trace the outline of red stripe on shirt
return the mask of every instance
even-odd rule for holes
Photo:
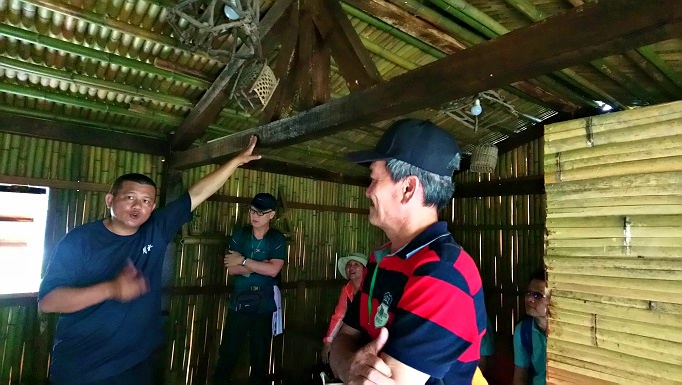
[[[436,324],[448,330],[459,337],[474,344],[479,338],[476,323],[476,315],[473,298],[461,289],[439,279],[427,276],[421,277],[411,277],[408,281],[403,295],[397,307],[402,309]],[[442,309],[456,309],[456,315],[449,311],[442,311]]]
[[[471,296],[475,295],[482,287],[482,284],[478,268],[471,257],[461,248],[460,254],[456,261],[455,260],[454,268],[459,271],[466,280],[468,284]]]

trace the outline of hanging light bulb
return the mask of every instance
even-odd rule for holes
[[[223,10],[227,18],[231,20],[237,20],[241,17],[240,16],[237,11],[238,7],[237,8],[236,0],[227,0]]]
[[[475,116],[477,116],[481,114],[482,112],[482,107],[480,101],[480,99],[476,98],[473,105],[470,110],[470,113]]]

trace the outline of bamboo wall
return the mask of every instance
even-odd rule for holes
[[[342,281],[328,282],[336,276],[336,260],[345,254],[356,251],[367,253],[384,242],[383,234],[367,221],[368,200],[364,196],[364,188],[243,170],[239,170],[218,193],[219,197],[243,198],[241,203],[210,201],[199,208],[198,216],[202,222],[203,234],[199,236],[184,236],[176,263],[173,286],[197,293],[197,286],[204,288],[203,295],[174,296],[171,301],[169,320],[171,340],[165,384],[205,384],[212,374],[216,359],[223,326],[229,314],[225,308],[227,294],[216,287],[225,284],[223,261],[224,235],[232,232],[234,228],[247,223],[248,202],[257,192],[269,192],[276,196],[282,195],[285,203],[303,202],[318,209],[298,209],[289,207],[284,215],[292,227],[291,238],[288,244],[289,258],[282,271],[285,332],[283,336],[274,339],[271,363],[275,383],[299,383],[312,374],[311,367],[317,363],[322,340],[341,288]],[[212,170],[212,165],[184,172],[184,184],[189,185]],[[236,376],[246,377],[248,368],[243,362]],[[283,224],[280,217],[276,225]]]
[[[549,271],[549,284],[552,291],[548,344],[548,384],[682,384],[682,188],[682,102],[667,104],[546,126],[544,167],[546,180],[548,243],[546,259]]]
[[[450,223],[450,228],[455,238],[473,258],[477,262],[483,282],[489,317],[499,336],[509,342],[515,325],[525,312],[523,299],[520,295],[525,290],[529,277],[537,268],[542,266],[545,208],[544,193],[533,195],[515,195],[455,198],[451,208],[446,209],[444,216]],[[538,139],[525,145],[500,155],[494,174],[481,174],[468,171],[455,175],[455,190],[459,184],[495,180],[510,180],[516,183],[523,183],[524,178],[542,175],[542,139]]]
[[[240,169],[219,193],[216,200],[204,203],[198,211],[203,230],[200,236],[189,235],[187,228],[178,239],[170,276],[170,295],[166,313],[168,337],[167,349],[160,355],[164,363],[165,384],[205,384],[212,371],[225,317],[225,303],[228,290],[222,265],[222,253],[227,237],[234,227],[246,222],[247,206],[235,202],[247,203],[256,192],[268,191],[290,203],[285,216],[292,228],[288,260],[283,271],[283,296],[285,312],[285,335],[274,340],[272,364],[276,383],[282,383],[284,378],[301,378],[316,361],[322,338],[341,286],[341,281],[334,281],[336,257],[352,251],[366,252],[384,242],[383,235],[368,224],[367,217],[367,201],[363,194],[364,188]],[[162,157],[0,133],[0,183],[51,186],[46,246],[49,251],[68,230],[83,223],[102,218],[105,213],[104,196],[114,178],[125,172],[140,172],[151,176],[161,186]],[[0,384],[45,384],[55,317],[38,315],[34,294],[0,299]],[[187,186],[214,168],[209,166],[184,172],[183,184]]]

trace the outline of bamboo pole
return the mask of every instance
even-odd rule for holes
[[[42,35],[6,24],[0,24],[0,34],[30,43],[88,58],[96,61],[124,66],[133,69],[135,69],[173,81],[182,82],[192,86],[204,89],[210,85],[209,81],[192,76],[174,72],[158,68],[150,64],[126,57],[104,52],[91,48]]]
[[[194,50],[170,37],[162,34],[153,32],[148,28],[142,28],[130,23],[125,22],[110,16],[113,14],[106,11],[100,12],[91,12],[72,5],[45,0],[26,0],[27,3],[65,15],[83,20],[95,25],[108,28],[118,32],[135,36],[140,37],[148,41],[163,45],[171,49],[184,50],[186,54],[195,54],[210,62],[216,61],[216,59],[201,53],[193,53]],[[107,3],[99,2],[95,4],[107,7]]]

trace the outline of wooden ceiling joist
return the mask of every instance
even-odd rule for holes
[[[365,88],[375,85],[383,80],[376,66],[352,25],[340,5],[338,0],[316,0],[316,11],[313,18],[322,38],[329,41],[331,53],[335,60],[343,77],[346,81],[351,91]]]
[[[243,63],[243,59],[233,58],[231,62],[225,67],[177,129],[171,139],[171,148],[176,151],[189,148],[196,139],[200,137],[212,122],[213,122],[227,102],[228,96],[224,91],[232,78],[237,68]],[[259,32],[261,35],[261,39],[268,39],[268,33],[286,11],[293,0],[278,0],[268,11],[259,24]],[[244,52],[240,49],[237,54],[244,54]]]
[[[175,154],[172,165],[178,168],[188,168],[221,160],[240,150],[253,133],[259,136],[261,146],[277,147],[331,134],[342,129],[392,118],[417,110],[442,104],[448,101],[544,74],[591,60],[682,35],[682,8],[677,7],[677,0],[663,0],[644,2],[637,0],[619,0],[587,4],[579,9],[571,10],[462,51],[368,89],[356,92],[288,118],[228,136],[203,146]]]
[[[168,155],[168,145],[166,141],[144,136],[121,133],[77,125],[10,114],[0,113],[0,132],[15,134],[92,146],[117,149],[122,150],[155,155]]]

